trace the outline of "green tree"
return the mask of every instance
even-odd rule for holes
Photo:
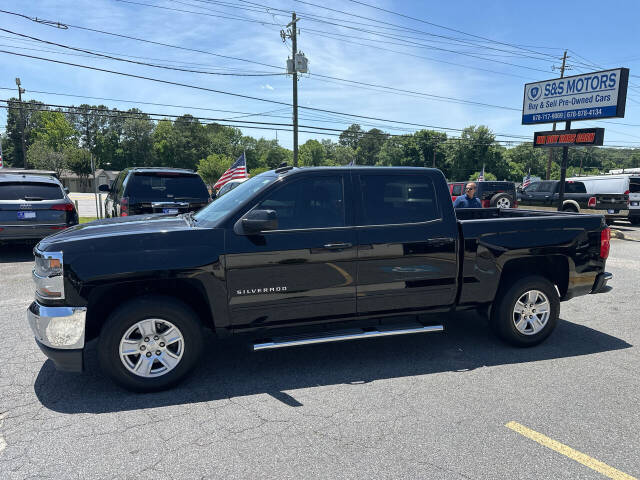
[[[45,140],[41,139],[35,141],[29,148],[27,152],[27,161],[37,169],[53,170],[59,177],[68,166],[67,158],[63,152],[53,149]]]
[[[153,143],[152,134],[154,128],[154,124],[148,115],[142,113],[137,109],[131,109],[126,112],[127,114],[122,123],[122,134],[119,146],[122,154],[115,157],[119,164],[116,169],[120,169],[131,166],[151,166],[153,162],[152,147]]]
[[[22,167],[24,164],[24,158],[22,154],[22,147],[21,128],[24,116],[25,147],[27,151],[31,145],[35,140],[33,133],[34,127],[39,123],[40,113],[49,109],[40,102],[35,100],[20,103],[15,97],[9,99],[7,102],[8,109],[7,114],[6,133],[9,146],[3,143],[3,157],[10,165]]]
[[[77,139],[78,133],[69,122],[63,113],[58,111],[45,111],[40,113],[40,117],[38,125],[34,129],[35,142],[41,141],[51,149],[56,152],[61,152],[67,147],[71,145],[77,145]]]
[[[367,132],[362,134],[357,143],[356,152],[356,162],[360,165],[375,165],[378,160],[378,156],[381,149],[389,135],[374,127]]]
[[[410,134],[406,135],[391,137],[387,139],[380,150],[378,164],[388,166],[410,166],[415,167],[424,166],[424,162],[421,156],[421,152],[414,136]]]
[[[339,144],[345,146],[349,147],[355,150],[357,149],[359,142],[362,137],[364,132],[359,124],[352,124],[340,134],[339,139]]]
[[[92,174],[90,152],[89,150],[72,145],[70,145],[65,147],[62,153],[65,157],[66,161],[66,167],[74,173],[79,176],[82,184],[86,187],[88,184],[88,177]]]
[[[309,139],[299,148],[299,164],[305,166],[320,166],[325,165],[326,155],[323,145],[316,140]]]
[[[232,165],[232,158],[223,154],[210,154],[205,159],[201,159],[198,163],[197,170],[198,174],[202,177],[203,181],[211,188],[228,168]]]
[[[497,180],[497,178],[493,173],[487,172],[485,170],[484,180],[487,181],[493,181]],[[468,180],[473,181],[477,181],[479,176],[480,176],[480,172],[475,172],[470,176]]]

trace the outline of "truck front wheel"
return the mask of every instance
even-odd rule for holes
[[[555,327],[559,316],[560,304],[557,292],[553,284],[543,277],[539,276],[529,276],[516,281],[509,287],[499,294],[492,309],[491,322],[493,328],[500,338],[511,344],[522,347],[532,346],[538,344],[548,337]]]
[[[200,354],[202,347],[202,338],[201,325],[195,313],[183,303],[169,297],[149,296],[127,302],[114,311],[109,317],[102,329],[98,341],[98,355],[102,370],[117,383],[130,391],[148,392],[166,389],[181,381],[193,368]]]

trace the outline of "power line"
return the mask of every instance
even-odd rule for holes
[[[348,1],[391,14],[409,19],[433,26],[457,33],[486,41],[516,48],[541,55],[548,55],[538,52],[520,47],[510,43],[504,42],[473,34],[432,22],[389,10],[357,0],[348,0]],[[294,0],[303,3],[307,3],[300,0]]]
[[[4,50],[0,50],[0,53],[2,53],[45,61],[55,63],[108,73],[171,85],[178,86],[200,90],[252,100],[288,106],[293,106],[286,102],[268,99],[230,92],[194,85],[128,73],[79,64],[30,55]],[[379,117],[366,116],[307,106],[298,106],[302,109],[340,115],[377,121],[387,122],[420,127],[451,131],[463,131],[460,129],[423,124],[379,118]],[[501,134],[497,134],[498,136],[513,137],[522,137],[513,135]]]
[[[286,75],[286,73],[233,73],[211,72],[199,70],[188,69],[177,67],[159,65],[155,64],[127,59],[99,53],[88,50],[62,44],[15,32],[0,27],[0,31],[1,31],[47,44],[71,50],[85,53],[103,58],[140,65],[176,71],[213,75],[234,76],[241,76],[258,77],[267,76]]]
[[[77,25],[65,24],[68,27],[116,37],[128,39],[150,44],[203,54],[209,55],[222,58],[260,65],[280,70],[284,69],[280,66],[277,66],[243,58],[215,53],[209,51],[185,47],[141,38],[128,35],[111,32]],[[0,13],[8,14],[21,17],[33,21],[34,19],[25,15],[15,12],[8,11],[0,9]]]
[[[441,47],[429,46],[422,44],[414,44],[416,45],[455,54],[466,56],[477,59],[506,65],[535,71],[546,72],[546,70],[538,69],[534,67],[483,57],[479,55],[467,53],[462,53],[456,50],[446,49]],[[121,2],[167,10],[200,15],[205,15],[217,17],[220,15],[213,15],[202,12],[197,12],[156,5],[130,1],[131,0],[116,0]],[[367,33],[397,40],[398,38],[390,35],[367,30],[360,28],[323,21],[326,23]],[[221,17],[235,20],[246,21],[279,26],[281,24],[264,22],[256,20],[252,20],[245,17]]]
[[[36,37],[11,31],[0,27],[0,30],[20,37],[47,44],[71,50],[85,53],[113,60],[131,63],[140,65],[179,71],[195,73],[203,73],[216,75],[237,76],[263,76],[286,75],[284,74],[268,73],[264,74],[260,73],[229,73],[209,72],[172,67],[125,59],[95,52],[91,50],[84,49],[49,41]],[[378,88],[379,89],[386,89],[399,94],[410,94],[413,96],[421,96],[440,101],[450,101],[458,103],[492,108],[496,108],[519,111],[520,109],[474,101],[420,92],[358,81],[318,74],[310,74],[315,77],[345,82],[354,85],[359,85]]]

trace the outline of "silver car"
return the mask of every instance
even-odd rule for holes
[[[68,198],[66,190],[58,180],[49,176],[43,176],[0,173],[0,241],[17,240],[37,240],[79,223],[78,214],[72,201]]]

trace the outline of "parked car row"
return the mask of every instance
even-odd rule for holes
[[[529,209],[556,210],[578,213],[596,213],[604,215],[609,224],[619,219],[627,219],[634,224],[640,224],[640,175],[624,174],[569,178],[566,182],[564,198],[561,206],[559,200],[559,192],[560,182],[556,180],[537,181],[521,189],[516,189],[514,182],[477,181],[477,196],[483,208],[515,208],[519,206]],[[458,196],[464,195],[467,182],[449,182],[449,191],[454,202]]]

